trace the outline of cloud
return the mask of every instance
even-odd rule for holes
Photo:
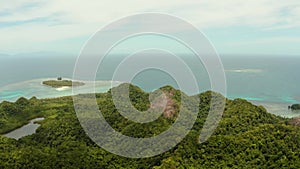
[[[231,43],[234,45],[241,45],[258,44],[262,44],[279,43],[300,43],[300,37],[279,37],[281,36],[277,37],[262,38],[258,38],[254,40],[239,42]]]
[[[40,50],[42,43],[55,46],[56,42],[74,38],[86,36],[86,39],[101,27],[119,18],[129,15],[142,12],[159,12],[171,14],[185,19],[201,29],[208,29],[216,27],[246,26],[261,30],[286,29],[300,26],[300,4],[298,0],[275,1],[273,0],[261,0],[243,1],[235,0],[219,1],[215,0],[209,1],[196,0],[184,2],[180,0],[150,1],[126,1],[106,0],[102,1],[94,0],[87,1],[77,0],[34,0],[29,2],[26,0],[12,0],[8,3],[5,1],[0,1],[0,47],[0,52],[5,52],[18,51],[22,52],[30,50]],[[70,47],[69,51],[72,48],[79,48],[79,46]],[[47,49],[47,45],[41,48]]]

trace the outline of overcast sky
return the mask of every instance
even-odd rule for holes
[[[205,34],[220,54],[239,54],[252,55],[256,54],[277,55],[300,55],[300,0],[254,0],[248,1],[234,0],[216,1],[218,0],[203,1],[199,0],[191,1],[174,0],[152,1],[140,1],[92,0],[88,1],[78,0],[9,0],[11,1],[0,0],[0,53],[10,54],[40,52],[51,52],[77,54],[85,43],[97,30],[113,21],[122,17],[134,14],[146,12],[159,12],[173,15],[184,19],[194,25]]]

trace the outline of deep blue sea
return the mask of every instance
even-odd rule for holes
[[[292,56],[220,56],[223,64],[227,83],[227,97],[232,98],[244,98],[254,103],[263,105],[272,113],[288,117],[296,116],[300,115],[300,113],[291,112],[287,110],[287,105],[295,103],[300,103],[300,57]],[[36,56],[32,57],[28,56],[24,57],[0,57],[0,102],[4,100],[10,101],[14,101],[21,96],[28,97],[36,96],[40,98],[55,97],[72,94],[71,89],[64,89],[58,90],[41,85],[41,82],[45,79],[61,76],[65,78],[72,78],[74,66],[76,61],[76,57],[57,57],[40,57]],[[166,85],[170,85],[177,87],[176,81],[169,75],[156,70],[149,70],[138,74],[131,82],[147,91],[151,91],[159,87]],[[105,92],[111,87],[110,78],[116,67],[119,63],[121,57],[108,57],[103,63],[99,69],[102,69],[97,74],[97,85],[96,92]],[[210,89],[209,79],[204,67],[197,64],[193,65],[193,61],[190,59],[189,67],[197,74],[197,78],[201,87],[201,91],[205,91]],[[83,92],[90,92],[88,84],[80,90]],[[184,56],[188,63],[189,61],[188,56]],[[122,79],[117,80],[122,81]]]

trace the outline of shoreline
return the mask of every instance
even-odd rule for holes
[[[293,111],[288,109],[288,106],[292,105],[293,103],[284,102],[280,102],[262,101],[249,101],[249,100],[247,101],[257,106],[262,106],[270,113],[279,116],[288,118],[299,117],[300,115],[300,110],[295,110]]]
[[[72,87],[67,86],[63,86],[58,88],[54,88],[43,84],[42,82],[46,80],[53,79],[51,78],[39,78],[41,79],[36,79],[25,81],[4,86],[5,87],[0,87],[0,103],[4,101],[15,102],[18,98],[23,97],[29,99],[34,96],[39,99],[56,98],[67,96],[70,96],[78,94],[91,93],[104,93],[108,91],[112,87],[117,86],[124,82],[116,81],[113,82],[108,80],[98,81],[81,81],[86,84],[82,86],[77,86],[76,93],[73,93]],[[290,118],[300,116],[300,111],[294,111],[288,110],[288,106],[292,105],[292,102],[277,102],[267,101],[260,99],[254,99],[249,97],[225,96],[230,99],[240,98],[244,99],[253,104],[258,106],[261,105],[266,108],[266,110],[270,113],[278,116]],[[93,90],[94,84],[95,82],[95,90]],[[64,79],[72,80],[73,79],[65,78]]]

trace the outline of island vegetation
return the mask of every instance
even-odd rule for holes
[[[67,87],[78,86],[82,86],[85,84],[82,82],[67,80],[46,80],[48,81],[43,81],[42,84],[53,87],[54,88]]]
[[[290,106],[290,109],[293,110],[300,110],[300,104],[294,104]]]
[[[226,107],[222,118],[217,128],[211,137],[205,143],[199,144],[199,135],[209,111],[212,92],[208,91],[194,96],[188,96],[169,86],[160,89],[169,94],[169,112],[165,112],[155,121],[142,124],[131,121],[119,114],[112,100],[111,90],[106,93],[96,94],[97,101],[99,108],[109,124],[116,130],[126,135],[136,137],[150,137],[159,134],[170,127],[176,119],[181,101],[181,94],[191,102],[200,97],[198,117],[192,129],[182,142],[167,152],[150,158],[136,159],[127,158],[112,154],[96,145],[85,133],[81,127],[74,110],[72,96],[51,99],[21,98],[14,103],[3,101],[0,105],[0,132],[5,133],[23,124],[36,117],[45,117],[35,134],[16,140],[0,136],[0,168],[152,168],[159,169],[182,168],[300,168],[300,128],[289,123],[290,119],[279,117],[268,113],[263,107],[254,105],[242,99],[226,100]],[[140,110],[147,110],[150,105],[148,100],[149,93],[144,92],[136,86],[130,86],[130,98],[134,106]],[[87,93],[81,97],[90,97]]]

